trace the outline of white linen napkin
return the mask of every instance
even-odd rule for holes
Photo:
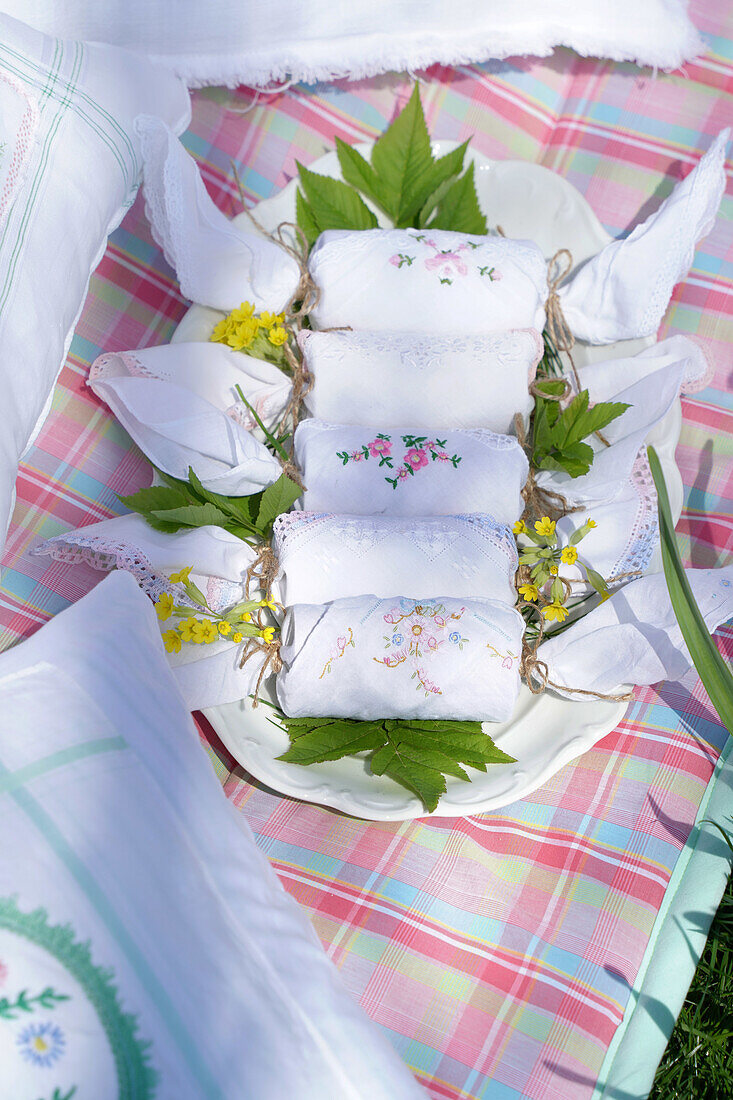
[[[290,716],[331,716],[363,719],[402,718],[502,721],[510,719],[520,687],[519,666],[523,621],[518,611],[487,599],[379,599],[368,595],[337,600],[325,606],[299,604],[288,609],[283,627],[282,668],[277,679],[277,695],[283,711]]]
[[[114,388],[113,380],[128,377],[155,379],[191,392],[231,417],[244,428],[258,434],[257,421],[236,391],[238,386],[267,429],[272,430],[284,414],[292,391],[291,380],[274,364],[234,350],[219,342],[182,342],[137,350],[100,355],[91,365],[88,384],[104,400],[107,389]]]
[[[544,642],[539,648],[537,656],[548,665],[548,679],[561,687],[559,693],[569,698],[575,697],[567,687],[609,694],[617,693],[621,684],[650,685],[666,679],[679,680],[693,664],[674,615],[664,576],[660,573],[641,578],[618,590],[612,597],[558,635]],[[690,569],[686,571],[695,598],[711,633],[733,615],[733,565],[716,569]]]
[[[678,184],[660,207],[624,239],[613,241],[579,269],[559,291],[564,316],[571,330],[577,338],[593,344],[601,344],[652,335],[657,331],[675,286],[687,273],[692,263],[696,245],[712,228],[725,188],[725,155],[731,129],[727,128],[721,132],[693,170]]]
[[[136,130],[141,142],[143,161],[143,191],[147,214],[155,240],[176,272],[183,294],[197,303],[228,312],[247,300],[258,310],[282,312],[296,290],[301,275],[298,266],[291,256],[276,244],[254,231],[248,232],[236,225],[218,209],[208,194],[195,161],[169,128],[157,118],[141,114],[136,121]]]
[[[173,477],[186,480],[190,466],[208,491],[231,496],[243,496],[257,492],[276,481],[282,473],[280,464],[267,448],[239,423],[237,409],[223,411],[189,388],[157,378],[121,373],[125,366],[120,356],[103,357],[106,361],[88,381],[93,390],[111,409],[135,442],[154,465]]]
[[[324,332],[302,330],[298,338],[305,365],[314,382],[304,398],[309,413],[330,422],[392,429],[409,422],[417,430],[431,429],[436,423],[447,429],[486,427],[498,432],[511,432],[517,412],[527,419],[534,404],[528,389],[545,348],[540,333],[530,328],[484,335],[362,332],[348,330]]]
[[[363,231],[329,230],[320,235],[307,261],[310,273],[321,294],[310,316],[313,327],[321,329],[345,326],[358,330],[476,335],[529,326],[542,332],[545,320],[544,305],[548,294],[546,261],[535,242],[438,230],[396,229],[374,229]]]
[[[373,594],[382,599],[401,594],[408,598],[422,599],[428,594],[457,598],[485,598],[513,606],[516,600],[513,578],[517,567],[516,544],[509,528],[488,515],[477,514],[440,517],[419,517],[354,516],[300,511],[282,515],[274,522],[273,541],[279,564],[280,599],[283,604],[310,603],[324,604],[348,596]]]
[[[521,491],[528,474],[528,461],[516,438],[483,429],[464,431],[441,430],[424,433],[402,429],[386,431],[332,424],[314,418],[300,422],[295,434],[295,459],[306,488],[300,503],[305,510],[357,515],[434,516],[486,511],[501,523],[513,524],[523,510]]]
[[[683,365],[683,379],[679,389],[681,394],[697,393],[709,384],[714,374],[714,365],[704,344],[697,339],[680,334],[676,334],[650,346],[635,356],[602,360],[584,365],[579,370],[581,386],[588,389],[591,403],[623,399],[616,395],[662,369]]]
[[[208,526],[173,534],[158,533],[139,516],[128,514],[59,535],[35,547],[33,553],[48,556],[60,561],[86,564],[103,571],[118,569],[130,572],[144,592],[156,602],[164,592],[180,597],[180,591],[169,580],[170,575],[193,565],[190,577],[203,593],[212,610],[222,612],[243,600],[246,571],[256,558],[256,552],[247,543],[218,527]],[[254,658],[239,669],[242,646],[223,638],[209,644],[183,644],[179,653],[169,652],[166,656],[190,711],[247,698],[259,673],[259,664]],[[161,633],[171,628],[174,620],[159,621]],[[259,594],[254,584],[250,595],[256,599]]]

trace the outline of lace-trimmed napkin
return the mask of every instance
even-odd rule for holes
[[[560,289],[559,295],[566,322],[576,337],[593,344],[602,344],[655,334],[659,326],[675,285],[686,275],[692,263],[696,245],[711,229],[725,189],[725,155],[731,129],[724,129],[694,169],[678,184],[656,212],[635,228],[625,239],[613,241],[590,260]]]
[[[339,331],[322,332],[302,330],[298,338],[306,367],[314,381],[304,400],[309,413],[326,421],[391,429],[407,423],[420,430],[431,429],[436,423],[447,429],[485,427],[501,433],[512,430],[515,413],[527,418],[534,404],[529,389],[544,347],[540,333],[532,328],[485,335],[462,336],[454,335]]]
[[[256,552],[240,539],[218,527],[208,526],[175,534],[165,534],[155,531],[138,515],[124,515],[60,535],[41,544],[33,553],[72,563],[84,563],[102,571],[121,569],[131,573],[144,592],[155,601],[164,593],[172,594],[178,602],[187,602],[180,586],[170,583],[169,575],[193,564],[191,578],[203,593],[213,611],[222,612],[244,599],[244,580],[248,568],[255,560]],[[189,709],[193,710],[246,698],[251,692],[259,671],[256,661],[250,661],[240,670],[241,646],[222,638],[208,645],[184,644],[178,653],[170,652],[167,657]],[[159,622],[161,632],[169,629],[175,620]]]
[[[282,467],[272,453],[242,425],[241,405],[229,405],[225,411],[200,394],[210,392],[228,402],[227,385],[234,369],[221,357],[224,368],[220,380],[192,369],[192,352],[159,356],[154,353],[188,347],[198,349],[207,345],[181,345],[144,352],[105,355],[96,360],[90,373],[89,384],[99,398],[107,404],[135,442],[154,465],[173,477],[186,480],[191,466],[206,489],[225,495],[240,496],[255,493],[277,480]],[[259,391],[264,401],[279,407],[282,395],[259,379],[250,377],[250,387]],[[176,381],[146,376],[147,364],[157,365],[165,359]],[[176,360],[184,366],[179,375],[181,385],[172,368]]]
[[[665,680],[679,680],[693,665],[673,611],[664,576],[660,573],[644,577],[627,585],[602,604],[554,638],[543,643],[538,650],[538,658],[547,664],[549,681],[560,686],[560,694],[573,699],[573,693],[561,689],[565,685],[606,694],[617,692],[621,684],[649,685]],[[724,568],[710,569],[690,569],[686,571],[695,598],[711,633],[733,615],[733,564]]]
[[[435,516],[488,511],[498,522],[512,524],[521,514],[524,506],[521,494],[528,472],[528,461],[516,438],[483,429],[458,431],[408,432],[404,429],[383,431],[327,423],[314,418],[300,422],[295,434],[295,461],[302,473],[306,490],[302,498],[302,507],[311,511],[358,515]]]
[[[143,190],[147,213],[155,240],[176,272],[183,294],[197,303],[228,312],[246,300],[252,302],[258,312],[264,309],[277,313],[282,311],[297,289],[300,278],[299,266],[282,248],[258,233],[244,231],[223,214],[208,195],[196,163],[170,129],[157,118],[141,115],[136,122],[143,158]]]
[[[436,598],[420,601],[396,598],[379,600],[372,596],[359,596],[320,606],[298,604],[287,611],[283,626],[281,656],[284,665],[277,678],[277,695],[284,712],[291,716],[329,716],[367,719],[400,718],[506,721],[512,714],[520,686],[519,661],[524,620],[515,610],[489,600]]]
[[[326,513],[294,512],[280,516],[274,523],[273,541],[280,568],[278,577],[283,605],[302,603],[324,604],[342,598],[369,593],[383,599],[399,594],[421,600],[427,592],[453,598],[487,598],[512,607],[516,600],[513,578],[518,565],[515,540],[509,528],[487,515],[477,514],[422,518],[335,515]]]
[[[329,230],[320,235],[310,254],[308,264],[311,276],[320,290],[320,299],[310,314],[313,327],[320,329],[347,326],[355,330],[480,334],[530,327],[542,332],[545,321],[544,305],[548,294],[546,261],[535,242],[438,230],[421,232],[416,229],[372,229],[364,231]]]

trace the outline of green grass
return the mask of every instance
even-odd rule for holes
[[[707,943],[676,1025],[656,1075],[650,1100],[727,1100],[733,1096],[733,879],[730,879],[710,931]]]

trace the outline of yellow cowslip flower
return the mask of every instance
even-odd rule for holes
[[[232,630],[231,624],[224,620],[219,621],[217,625],[219,634],[223,636],[226,636],[230,634]]]
[[[242,642],[243,638],[242,634],[238,632],[232,633],[232,642],[237,643],[237,644]]]
[[[275,632],[275,627],[269,626],[262,631],[261,635],[266,645],[271,644],[274,638]]]
[[[226,342],[231,326],[229,318],[228,317],[221,320],[216,324],[210,337],[210,342]]]
[[[182,639],[187,642],[191,642],[195,641],[194,630],[199,620],[191,617],[179,624],[179,629]]]
[[[516,535],[524,534],[527,533],[527,528],[526,524],[523,520],[519,520],[514,523],[513,528],[513,533]]]
[[[545,516],[535,522],[534,526],[537,533],[544,537],[551,538],[555,533],[556,524],[549,517]]]
[[[535,584],[527,583],[528,584],[520,585],[518,591],[528,601],[536,601],[539,595],[538,588]]]
[[[230,330],[226,340],[227,345],[234,350],[243,350],[250,347],[258,333],[258,324],[252,317],[239,323]]]
[[[169,578],[172,583],[181,583],[185,584],[188,583],[193,566],[187,566],[177,572],[172,573]]]
[[[273,611],[277,610],[276,609],[276,604],[271,594],[267,599],[261,600],[259,606],[264,608],[268,608]]]
[[[568,565],[572,565],[577,561],[578,555],[577,549],[573,546],[566,546],[561,553],[561,562]]]
[[[589,518],[590,519],[586,520],[585,525],[588,529],[592,529],[596,527],[597,527],[597,522]]]
[[[163,641],[167,652],[171,652],[178,653],[181,649],[182,642],[179,633],[174,629],[169,629],[162,634]]]
[[[251,622],[252,621],[252,617],[250,613],[244,613],[241,617],[241,621],[247,623]]]
[[[208,644],[218,639],[218,631],[214,622],[208,619],[195,620],[195,624],[192,628],[193,641],[198,644]]]
[[[550,575],[555,576],[559,575],[558,574],[558,566],[554,564],[552,564],[549,568]]]
[[[268,339],[269,343],[276,347],[282,346],[287,341],[287,330],[282,326],[275,326],[268,331]]]
[[[164,621],[170,618],[173,610],[174,602],[173,597],[168,593],[163,592],[155,604],[156,612],[159,620]]]
[[[237,307],[230,312],[227,318],[232,324],[236,325],[240,323],[255,318],[255,313],[254,304],[249,302],[243,302]]]
[[[261,326],[269,329],[281,323],[284,318],[280,315],[274,314],[268,311],[264,311],[259,314],[258,319]]]
[[[560,622],[564,621],[568,614],[568,609],[556,601],[542,608],[542,615],[549,621],[556,620]]]

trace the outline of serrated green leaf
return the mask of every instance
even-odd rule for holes
[[[418,228],[425,228],[429,219],[435,208],[452,185],[453,179],[448,179],[442,183],[428,196],[420,210],[417,217],[417,224]]]
[[[189,467],[189,481],[192,489],[198,499],[203,503],[209,503],[231,517],[237,522],[242,524],[254,531],[254,525],[259,509],[259,503],[262,492],[240,497],[231,497],[215,493],[205,489],[192,467]]]
[[[157,519],[167,523],[175,523],[185,527],[198,527],[208,525],[225,527],[230,523],[230,518],[218,508],[208,502],[200,504],[193,504],[166,510],[155,510],[149,513]]]
[[[377,749],[385,742],[385,732],[381,726],[371,726],[367,723],[367,729],[362,728],[360,723],[331,719],[295,737],[287,751],[278,758],[287,762],[305,765],[332,760],[363,751]]]
[[[620,402],[601,402],[586,410],[584,414],[576,424],[571,440],[581,439],[601,430],[614,420],[621,416],[630,406],[626,403]]]
[[[383,209],[384,194],[379,178],[370,164],[356,149],[337,137],[336,142],[336,147],[340,168],[345,181],[372,200],[376,205]]]
[[[589,390],[582,390],[569,403],[558,418],[552,429],[552,438],[554,446],[561,451],[583,437],[584,433],[578,434],[577,429],[578,424],[582,422],[583,417],[588,407],[589,399]]]
[[[434,164],[430,142],[419,93],[419,88],[416,83],[407,105],[375,143],[371,153],[371,164],[379,178],[380,206],[398,227],[411,224],[411,219],[417,212],[415,193],[415,181]],[[428,188],[427,193],[422,196],[423,200],[432,188]]]
[[[180,507],[188,503],[190,499],[182,491],[166,486],[150,486],[128,496],[117,496],[121,503],[133,511],[144,515],[149,512],[156,510]]]
[[[333,229],[362,230],[378,227],[376,217],[363,201],[355,190],[344,182],[312,172],[297,162],[301,186],[312,209],[313,216],[317,224],[325,228]]]
[[[487,231],[486,219],[479,206],[474,179],[474,164],[472,161],[466,172],[453,183],[438,204],[435,217],[429,224],[429,228],[451,230],[470,234],[485,235]]]
[[[551,396],[560,397],[564,394],[567,385],[563,379],[542,379],[535,382],[535,389],[543,393]]]
[[[579,477],[588,473],[592,465],[594,457],[593,449],[587,444],[579,442],[563,451],[555,450],[543,456],[536,464],[541,469],[561,471],[568,473],[572,477]]]
[[[308,245],[312,246],[322,231],[317,220],[312,207],[305,198],[300,189],[296,189],[296,222],[303,232],[306,238]]]
[[[446,791],[445,777],[439,771],[405,759],[395,744],[391,742],[375,752],[371,759],[371,768],[373,773],[379,775],[385,774],[415,794],[421,800],[427,812],[433,812],[436,808],[441,795]]]
[[[399,738],[419,743],[420,738],[423,743],[432,745],[461,763],[484,770],[486,764],[515,762],[514,758],[510,757],[496,746],[489,734],[484,732],[480,723],[462,724],[457,722],[435,723],[420,725],[413,723],[402,723],[400,727]],[[470,725],[478,728],[466,728]]]
[[[456,149],[433,161],[429,167],[415,178],[412,187],[414,194],[413,204],[418,217],[415,223],[421,227],[425,225],[430,215],[448,191],[455,177],[461,173],[466,151],[469,143],[468,140],[459,145]]]
[[[295,501],[302,493],[302,488],[283,473],[278,480],[263,491],[260,503],[257,519],[257,527],[263,534],[269,530],[275,518],[290,509]]]

